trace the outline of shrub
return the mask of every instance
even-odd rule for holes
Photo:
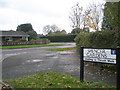
[[[52,42],[74,42],[74,38],[76,37],[76,34],[67,34],[65,35],[49,35],[41,37],[42,38],[46,38],[50,40]]]
[[[80,34],[79,33],[75,39],[76,45],[79,46],[92,47],[96,47],[106,48],[110,47],[108,48],[113,48],[117,47],[118,39],[117,41],[117,36],[114,32],[110,31],[106,30],[108,31],[100,31],[88,33],[82,32]]]
[[[88,41],[91,47],[95,47],[108,48],[106,47],[110,48],[114,48],[117,47],[117,38],[115,33],[111,31],[100,31],[92,33],[91,34],[89,38],[89,41]]]
[[[74,40],[75,40],[77,46],[84,46],[88,47],[89,45],[89,41],[88,43],[89,39],[88,41],[90,34],[91,33],[82,32],[78,34]]]

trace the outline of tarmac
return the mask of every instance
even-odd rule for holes
[[[2,79],[4,80],[12,78],[16,78],[37,73],[52,72],[65,73],[74,77],[79,78],[80,78],[80,57],[79,52],[78,54],[75,50],[69,51],[48,51],[45,49],[56,48],[74,47],[76,43],[64,43],[67,45],[63,46],[58,46],[40,47],[29,48],[15,49],[3,49],[2,52]],[[89,63],[87,63],[85,64],[84,73],[84,80],[99,82],[102,82],[113,85],[116,85],[116,73],[114,72],[102,71],[98,70],[95,66]]]

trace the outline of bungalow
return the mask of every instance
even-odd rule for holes
[[[15,31],[9,30],[11,31],[0,31],[0,39],[2,42],[6,41],[4,42],[17,41],[24,40],[28,41],[28,39],[29,35],[24,32],[20,31]]]

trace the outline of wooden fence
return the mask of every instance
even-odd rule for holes
[[[44,40],[36,41],[25,41],[13,42],[2,42],[1,45],[4,46],[8,46],[21,45],[36,45],[45,44],[49,44],[51,42],[49,40],[45,39]]]

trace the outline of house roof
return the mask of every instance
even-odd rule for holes
[[[13,36],[17,37],[21,36],[25,36],[29,37],[29,35],[24,32],[20,31],[0,31],[0,36],[11,36],[15,37]]]

